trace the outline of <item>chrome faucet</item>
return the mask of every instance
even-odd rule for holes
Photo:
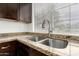
[[[50,39],[51,32],[52,32],[51,28],[51,24],[49,20],[44,20],[42,24],[42,28],[45,28],[46,21],[48,24],[48,36]]]

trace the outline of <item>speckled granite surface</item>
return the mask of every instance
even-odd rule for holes
[[[42,44],[38,42],[34,42],[29,40],[30,38],[32,38],[32,35],[37,35],[37,34],[40,35],[39,33],[36,33],[36,34],[33,33],[19,33],[19,34],[15,34],[16,33],[12,34],[10,33],[10,34],[5,34],[3,35],[2,34],[0,35],[0,43],[9,42],[9,41],[13,41],[16,40],[24,44],[27,45],[47,55],[52,56],[54,55],[56,56],[56,55],[59,55],[62,56],[64,55],[67,56],[67,55],[69,56],[69,55],[76,55],[77,56],[78,55],[79,56],[79,37],[78,36],[74,36],[74,37],[72,36],[72,37],[68,37],[68,39],[65,39],[66,38],[66,36],[64,36],[62,37],[60,34],[59,36],[54,35],[53,38],[61,38],[63,40],[63,39],[68,40],[68,46],[65,49],[56,49],[56,48],[49,47]],[[43,35],[46,36],[46,34],[43,34],[41,35],[42,37]],[[26,34],[28,34],[26,35]],[[70,38],[72,38],[70,39]],[[10,34],[11,34],[11,35]]]
[[[79,46],[78,48],[79,45],[73,42],[69,42],[68,45],[65,49],[58,49],[46,46],[38,42],[34,42],[28,39],[32,38],[32,36],[30,35],[20,35],[22,36],[18,36],[10,37],[2,38],[0,39],[0,43],[2,43],[12,41],[17,40],[22,43],[31,47],[47,55],[51,56],[56,55],[54,56],[59,55],[61,56],[66,55],[66,56],[69,55],[79,55]],[[75,46],[73,45],[77,45],[77,47]],[[70,51],[71,48],[71,53]]]

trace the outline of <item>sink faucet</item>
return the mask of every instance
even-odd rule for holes
[[[49,20],[44,20],[42,24],[42,28],[45,28],[45,24],[48,23],[48,36],[50,39],[51,32],[52,32],[51,28],[51,24]]]
[[[42,24],[42,28],[45,28],[45,24],[48,23],[48,36],[49,38],[48,39],[50,43],[49,44],[50,46],[54,46],[52,44],[54,43],[50,40],[51,32],[52,32],[51,28],[51,24],[49,20],[44,20]]]

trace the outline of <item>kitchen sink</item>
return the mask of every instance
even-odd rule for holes
[[[51,39],[48,39],[42,42],[41,43],[47,46],[50,46],[54,48],[58,48],[62,49],[67,47],[68,43],[68,41],[64,40]]]
[[[39,36],[34,36],[30,39],[28,39],[35,42],[45,39],[45,37]]]

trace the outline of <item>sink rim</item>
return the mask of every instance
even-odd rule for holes
[[[45,41],[48,41],[49,42],[49,40],[53,40],[49,38],[46,38],[48,39],[44,39],[43,41],[39,42],[44,45],[50,47],[55,48],[57,47],[50,46],[50,45],[48,42],[49,45],[44,44]],[[59,40],[57,39],[55,40],[62,41],[67,42],[66,45],[66,47],[60,48],[56,48],[59,49],[63,49],[67,48],[68,44],[68,41],[66,40]],[[53,39],[54,41],[55,39]]]
[[[34,42],[38,42],[45,41],[43,40],[47,37],[37,36],[33,36],[29,39],[27,39]],[[41,39],[40,40],[40,38],[41,38]]]

